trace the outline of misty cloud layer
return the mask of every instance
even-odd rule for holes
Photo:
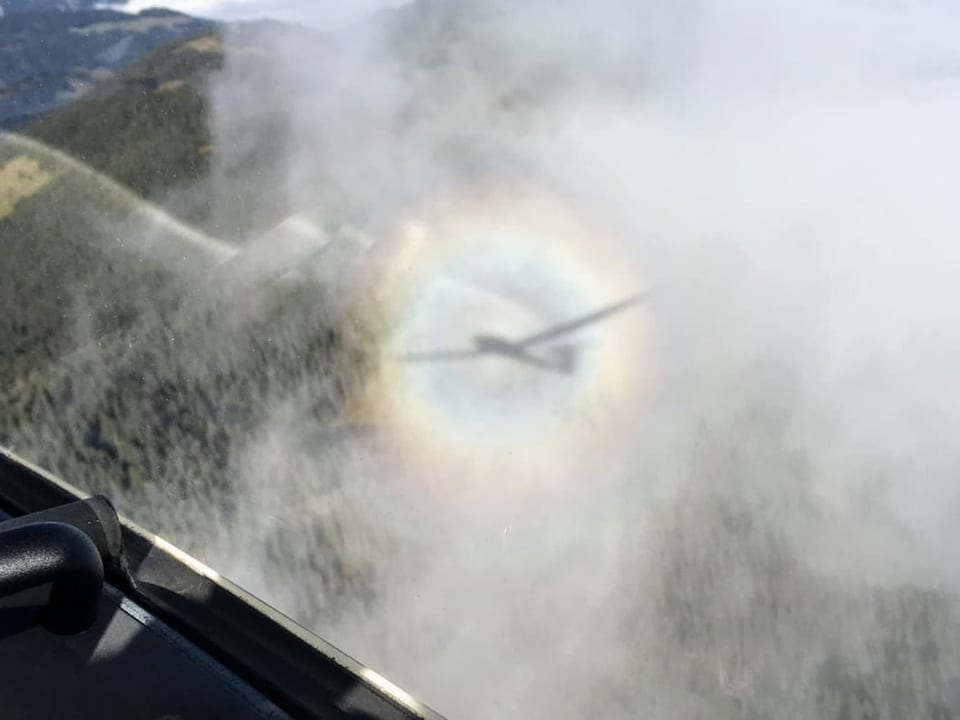
[[[615,481],[571,504],[546,498],[539,514],[469,519],[436,511],[402,469],[349,450],[342,456],[306,452],[297,402],[281,405],[242,461],[250,506],[293,525],[228,538],[227,548],[274,542],[272,566],[226,550],[214,563],[453,718],[806,717],[955,717],[960,710],[960,646],[956,626],[955,516],[960,339],[956,326],[960,171],[959,13],[948,3],[738,1],[628,2],[421,2],[332,40],[258,37],[272,59],[270,70],[255,76],[238,52],[211,86],[221,200],[228,203],[236,168],[265,144],[276,154],[248,219],[264,228],[293,210],[383,236],[438,193],[503,183],[532,185],[596,221],[623,242],[624,258],[651,285],[654,339],[637,353],[659,371],[656,386],[630,429],[635,446],[595,470]],[[339,563],[371,580],[328,606],[333,546]],[[340,481],[319,481],[318,466],[332,464]]]

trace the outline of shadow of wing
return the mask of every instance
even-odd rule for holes
[[[614,304],[592,313],[570,321],[552,326],[538,333],[520,339],[516,344],[521,347],[526,347],[559,337],[567,334],[604,319],[614,314],[622,311],[647,299],[647,294],[635,296]]]

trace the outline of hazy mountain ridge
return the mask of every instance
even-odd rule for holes
[[[0,0],[0,16],[21,13],[53,10],[63,12],[73,12],[86,9],[96,9],[105,5],[124,5],[127,0]]]
[[[31,9],[27,11],[9,13],[0,19],[0,129],[22,128],[40,116],[75,101],[146,53],[170,42],[208,32],[216,27],[216,23],[165,10],[148,10],[136,15],[101,9],[80,9],[69,12]]]
[[[65,152],[113,178],[145,197],[162,195],[166,189],[195,182],[206,174],[213,147],[207,120],[207,106],[204,83],[207,76],[222,65],[222,53],[217,35],[199,34],[190,40],[168,44],[144,56],[115,77],[104,81],[86,97],[41,119],[27,129],[27,134]]]
[[[214,108],[208,85],[228,62],[233,70],[244,73],[261,91],[260,102],[265,111],[285,101],[285,88],[269,86],[274,48],[287,42],[326,42],[327,38],[317,32],[280,22],[258,21],[209,26],[207,30],[161,45],[100,82],[82,98],[46,114],[22,129],[24,133],[77,158],[125,185],[141,196],[157,201],[187,221],[206,227],[218,235],[234,239],[245,237],[280,221],[291,210],[283,206],[261,214],[259,199],[270,184],[280,182],[278,165],[287,152],[276,144],[287,134],[282,126],[258,127],[256,137],[242,138],[243,153],[233,148],[228,160],[218,163],[220,150],[212,137],[211,118]],[[224,187],[229,187],[226,198],[217,194]]]

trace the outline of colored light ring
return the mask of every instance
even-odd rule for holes
[[[422,358],[435,353],[468,353],[479,333],[514,341],[588,314],[645,291],[626,251],[579,220],[570,210],[539,194],[527,191],[506,196],[486,193],[438,203],[408,221],[382,258],[381,301],[387,311],[390,336],[383,346],[381,373],[370,397],[373,411],[386,429],[390,445],[410,475],[448,501],[462,501],[471,506],[508,503],[513,506],[558,490],[599,481],[637,430],[652,369],[649,347],[649,307],[643,302],[597,322],[530,348],[536,361],[552,363],[563,354],[577,357],[571,374],[536,367],[520,359],[498,356]]]

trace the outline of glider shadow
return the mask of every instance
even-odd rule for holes
[[[576,370],[577,346],[567,345],[550,348],[546,355],[530,352],[537,346],[570,334],[638,304],[648,299],[648,294],[640,294],[610,305],[583,316],[551,326],[537,333],[514,340],[491,334],[478,334],[473,337],[473,346],[469,348],[410,353],[400,356],[400,361],[415,363],[470,360],[488,356],[497,356],[523,363],[539,369],[567,374]]]

